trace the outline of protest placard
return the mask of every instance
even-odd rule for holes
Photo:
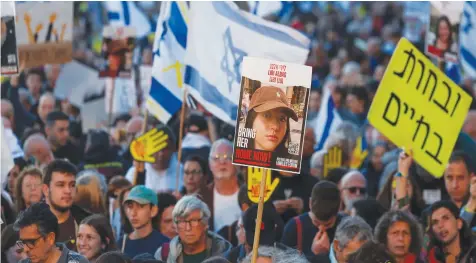
[[[422,39],[423,41],[428,25],[429,18],[428,14],[430,11],[430,2],[418,1],[403,1],[404,7],[403,16],[405,21],[403,31],[403,36],[413,43],[419,43]]]
[[[18,59],[16,39],[15,18],[15,6],[14,2],[10,1],[6,1],[1,3],[1,44],[1,51],[0,55],[1,59],[1,75],[8,75],[17,74],[19,70],[18,63]]]
[[[454,63],[458,63],[458,52],[459,47],[458,43],[459,37],[459,26],[463,9],[464,2],[451,1],[431,1],[430,16],[430,20],[427,27],[426,40],[426,49],[425,47],[426,54],[432,57]]]
[[[397,146],[413,150],[414,159],[424,168],[437,178],[441,177],[454,147],[472,100],[470,96],[443,73],[423,54],[406,39],[402,37],[392,57],[372,103],[368,116],[370,123]]]
[[[20,62],[19,64],[27,68],[40,66],[46,64],[59,64],[71,61],[72,57],[73,21],[73,2],[62,1],[60,2],[30,2],[16,3],[17,18],[16,16],[17,38],[17,42]]]
[[[259,167],[296,173],[300,173],[306,117],[311,80],[312,68],[307,66],[295,64],[255,58],[245,57],[243,61],[241,88],[235,133],[233,160],[233,164]]]
[[[157,128],[153,128],[146,133],[135,139],[134,139],[130,145],[130,152],[135,161],[154,163],[156,159],[154,154],[166,148],[168,144],[168,136],[163,129],[159,131]]]
[[[335,146],[330,148],[324,156],[323,161],[322,175],[325,179],[327,177],[330,170],[337,168],[342,167],[342,150],[339,146]]]
[[[254,203],[259,203],[260,189],[261,181],[263,177],[263,168],[257,168],[249,166],[247,173],[247,182],[248,198]],[[271,170],[267,169],[265,171],[266,175],[266,179],[264,197],[264,202],[267,202],[278,185],[279,185],[280,179],[277,177],[272,180]]]
[[[139,69],[140,79],[140,81],[139,79],[142,97],[142,107],[145,107],[147,98],[148,97],[152,82],[152,67],[147,65],[141,65]]]
[[[135,83],[134,78],[105,78],[105,85],[106,89],[105,94],[106,98],[105,111],[114,115],[118,115],[120,114],[127,113],[131,110],[137,107],[137,95]]]
[[[102,57],[103,59],[99,74],[100,77],[109,77],[113,78],[117,77],[122,78],[131,78],[132,74],[133,58],[133,52],[135,44],[135,30],[130,27],[120,27],[106,26],[103,30],[103,41],[101,51]]]

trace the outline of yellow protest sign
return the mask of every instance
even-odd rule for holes
[[[368,116],[369,122],[384,135],[398,146],[413,150],[414,159],[429,172],[437,178],[441,177],[451,154],[471,103],[471,97],[442,72],[435,65],[407,40],[402,38],[399,42],[386,70],[373,101]]]
[[[159,131],[155,128],[137,138],[131,143],[130,147],[130,151],[135,161],[146,162],[152,163],[155,162],[154,154],[162,150],[167,147],[168,143],[167,142],[168,136],[163,130]]]
[[[330,148],[324,156],[323,165],[323,170],[322,168],[323,174],[324,179],[328,176],[328,172],[333,169],[338,168],[342,166],[342,150],[339,146],[335,146]]]
[[[263,173],[263,168],[257,168],[249,166],[248,168],[247,181],[248,196],[251,201],[255,203],[259,203],[260,190],[260,186]],[[264,202],[268,200],[278,185],[280,180],[276,177],[271,183],[271,170],[266,169],[266,185],[265,189]]]

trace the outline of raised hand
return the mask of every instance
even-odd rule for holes
[[[130,146],[130,151],[135,161],[146,162],[152,163],[155,162],[155,158],[153,156],[155,153],[160,151],[167,147],[168,143],[167,144],[168,135],[163,132],[165,131],[159,131],[154,128],[133,141]]]
[[[328,174],[329,171],[335,168],[338,168],[342,166],[342,151],[340,147],[336,146],[331,148],[330,148],[326,154],[324,155],[323,170],[323,177],[326,178]]]

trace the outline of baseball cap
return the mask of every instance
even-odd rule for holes
[[[143,185],[139,185],[132,188],[127,197],[124,201],[123,203],[125,203],[128,201],[132,201],[136,202],[140,204],[147,204],[158,205],[158,201],[157,194],[152,190],[148,188]]]
[[[263,206],[262,222],[261,227],[259,244],[262,245],[272,246],[276,241],[278,233],[277,232],[281,229],[284,224],[280,216],[275,209],[272,203],[264,203]],[[244,213],[243,218],[243,226],[245,230],[246,241],[248,245],[252,246],[254,242],[254,236],[256,224],[256,220],[258,212],[258,205],[253,205]]]
[[[283,90],[277,87],[269,86],[264,86],[257,89],[252,96],[250,103],[249,110],[253,109],[256,112],[262,112],[277,108],[282,108],[286,111],[287,115],[295,121],[298,121],[298,117],[294,110],[289,106],[287,101],[287,97]]]

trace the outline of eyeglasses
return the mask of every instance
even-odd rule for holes
[[[217,154],[216,155],[211,157],[212,160],[215,161],[230,161],[232,160],[232,156],[228,154],[227,155],[226,153],[221,155]]]
[[[190,225],[190,227],[195,227],[199,226],[199,225],[203,218],[197,218],[199,219],[183,220],[177,220],[176,223],[179,230],[183,230],[187,228],[185,227],[188,225]]]
[[[43,237],[44,236],[41,236],[35,239],[29,239],[21,240],[21,239],[16,242],[17,247],[21,249],[24,249],[25,246],[29,248],[29,249],[33,249],[36,245],[37,241]]]
[[[366,195],[366,188],[356,187],[349,187],[344,189],[348,190],[351,194],[356,194],[357,192],[358,190],[359,192],[359,193],[364,195],[365,193]]]
[[[202,171],[200,170],[185,170],[184,173],[186,175],[191,175],[193,176],[202,174]]]

